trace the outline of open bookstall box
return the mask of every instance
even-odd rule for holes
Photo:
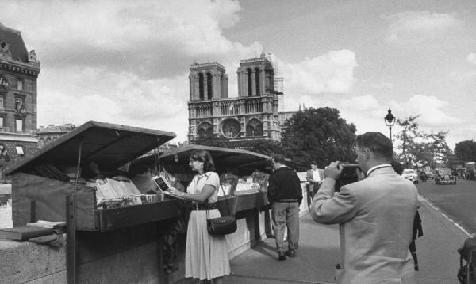
[[[74,192],[76,201],[76,231],[109,231],[121,228],[163,220],[175,217],[180,213],[178,200],[166,200],[159,202],[142,202],[133,196],[127,200],[136,201],[129,204],[123,204],[115,208],[107,207],[98,204],[98,198],[104,198],[99,193],[96,187],[80,182],[76,183],[76,172],[80,172],[92,162],[96,163],[101,171],[111,172],[142,155],[147,153],[175,137],[175,133],[99,122],[89,121],[41,149],[31,157],[23,159],[8,169],[7,173],[12,180],[12,217],[14,226],[23,226],[27,223],[38,220],[58,221],[66,221],[66,196]],[[73,176],[65,175],[64,169],[73,169]],[[127,188],[121,190],[127,191]]]
[[[205,150],[209,152],[213,159],[216,171],[221,176],[221,185],[225,190],[219,190],[218,207],[221,212],[228,213],[232,209],[239,219],[240,213],[249,210],[259,210],[267,205],[266,193],[265,191],[266,185],[252,182],[252,176],[259,172],[261,176],[267,176],[271,171],[270,157],[265,155],[241,149],[233,149],[227,148],[190,144],[187,145],[169,149],[160,154],[153,154],[142,157],[133,161],[132,164],[133,168],[154,168],[158,163],[162,170],[176,178],[180,177],[181,181],[185,187],[191,180],[195,173],[191,170],[189,163],[190,155],[193,151],[200,150]],[[235,181],[229,184],[228,177]],[[265,184],[266,180],[260,182]]]

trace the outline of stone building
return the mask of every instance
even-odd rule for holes
[[[38,148],[42,148],[43,147],[47,144],[52,142],[60,137],[65,134],[75,129],[75,125],[71,124],[67,123],[69,124],[57,125],[49,125],[45,127],[43,126],[39,126],[41,127],[37,130],[38,144]]]
[[[37,149],[36,127],[37,121],[37,78],[40,72],[40,62],[36,59],[36,54],[34,50],[28,52],[24,42],[19,31],[6,27],[0,23],[0,144],[3,145],[7,152],[0,156],[0,168],[11,162],[24,156],[27,156]],[[8,162],[1,158],[7,156],[9,157]]]
[[[278,106],[278,97],[284,94],[275,90],[274,69],[270,60],[263,54],[259,57],[240,61],[240,66],[237,70],[238,92],[238,98],[228,98],[228,77],[223,66],[217,62],[200,64],[196,63],[190,66],[190,99],[188,103],[189,115],[189,131],[188,140],[192,143],[205,139],[223,138],[227,141],[232,142],[260,139],[278,141],[280,140],[280,128]]]

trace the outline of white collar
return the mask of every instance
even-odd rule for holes
[[[380,164],[373,167],[372,167],[368,170],[366,175],[368,176],[374,171],[377,169],[388,167],[392,167],[391,164],[386,163],[384,164]]]

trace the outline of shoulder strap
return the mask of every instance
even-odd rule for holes
[[[222,190],[225,201],[226,206],[228,213],[229,214],[225,216],[232,216],[236,213],[233,212],[236,212],[236,200],[234,203],[233,210],[230,209],[228,202],[228,198],[226,194],[220,181],[219,189],[220,188]],[[207,208],[206,212],[207,220],[208,218],[208,210]],[[208,204],[208,200],[207,198],[207,202]]]

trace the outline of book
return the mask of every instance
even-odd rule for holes
[[[28,226],[33,226],[47,228],[53,228],[64,227],[66,226],[66,222],[62,221],[57,222],[41,220],[36,221],[38,222],[30,223],[25,224]]]
[[[24,241],[29,239],[30,238],[35,237],[52,234],[54,229],[50,228],[45,228],[33,226],[19,226],[21,227],[7,228],[0,228],[0,239],[16,240],[20,241]]]

